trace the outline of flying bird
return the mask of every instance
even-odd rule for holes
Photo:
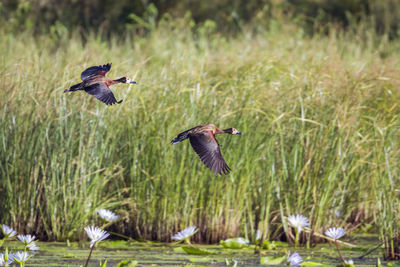
[[[175,138],[170,143],[174,145],[188,138],[194,150],[198,155],[204,164],[217,175],[221,175],[229,173],[230,169],[224,159],[221,153],[219,144],[215,137],[215,134],[223,133],[234,134],[242,135],[243,134],[234,128],[229,128],[224,130],[218,129],[215,125],[211,124],[203,124],[205,125],[200,125],[185,131],[181,133]]]
[[[73,92],[79,90],[83,90],[89,94],[95,97],[107,105],[111,105],[116,103],[120,104],[123,100],[117,101],[109,86],[118,83],[127,83],[136,84],[136,82],[128,78],[124,77],[114,80],[109,79],[104,76],[111,68],[111,63],[105,65],[99,66],[93,66],[88,68],[81,73],[82,82],[72,86],[68,89],[64,90],[64,92]]]

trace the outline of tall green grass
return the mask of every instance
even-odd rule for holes
[[[232,39],[207,32],[195,33],[182,23],[170,27],[165,24],[146,37],[130,36],[102,41],[98,36],[88,36],[85,43],[74,35],[69,39],[55,40],[45,36],[35,37],[25,33],[4,35],[0,42],[1,67],[0,74],[0,128],[0,219],[20,231],[33,232],[42,239],[60,240],[80,238],[83,227],[97,220],[94,211],[99,208],[109,208],[120,214],[123,219],[112,230],[128,235],[149,239],[168,240],[173,232],[191,224],[201,228],[196,241],[215,242],[222,238],[241,235],[251,238],[257,229],[263,230],[265,239],[293,239],[284,217],[299,212],[311,219],[313,231],[320,232],[331,226],[342,226],[353,231],[378,231],[383,239],[391,240],[398,233],[399,137],[399,43],[377,38],[372,31],[364,33],[368,38],[361,41],[354,35],[332,31],[329,36],[304,37],[302,30],[295,27],[276,27],[256,33],[249,30]],[[168,142],[181,131],[202,123],[213,123],[221,128],[234,127],[244,132],[243,136],[218,135],[224,157],[232,170],[229,175],[217,177],[202,164],[187,142],[172,146]],[[138,81],[138,85],[117,85],[112,87],[117,99],[125,99],[121,105],[108,107],[84,93],[63,94],[63,90],[79,81],[80,72],[86,67],[113,62],[109,77],[128,76]],[[311,240],[311,233],[302,240]]]

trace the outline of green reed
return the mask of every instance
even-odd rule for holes
[[[163,25],[146,37],[130,36],[103,41],[96,35],[87,36],[86,43],[72,33],[70,39],[55,40],[45,36],[33,37],[26,33],[4,36],[0,42],[0,59],[3,66],[0,72],[0,118],[0,174],[0,218],[17,230],[31,232],[42,238],[62,240],[79,238],[83,227],[97,219],[93,212],[99,208],[110,208],[125,218],[114,225],[113,231],[129,236],[168,241],[172,233],[189,225],[196,225],[201,229],[196,241],[215,242],[222,238],[241,235],[250,237],[260,228],[268,240],[285,237],[292,241],[294,237],[284,218],[297,212],[309,217],[314,231],[322,233],[327,227],[357,225],[362,230],[363,223],[373,223],[383,237],[389,238],[388,231],[396,235],[394,210],[389,209],[399,181],[397,162],[399,150],[398,85],[398,43],[372,37],[359,44],[355,35],[332,31],[329,36],[304,37],[299,28],[288,26],[252,34],[248,30],[234,38],[223,37],[218,34],[201,34],[183,23],[172,26]],[[243,132],[243,136],[217,136],[224,156],[232,171],[229,175],[218,177],[204,167],[187,142],[173,146],[168,143],[181,131],[202,123],[213,123],[222,128],[234,127]],[[108,107],[84,93],[63,94],[63,90],[79,80],[80,72],[87,66],[113,62],[109,77],[127,76],[136,80],[138,85],[119,85],[112,87],[117,99],[125,99],[121,105]],[[305,233],[300,241],[311,240],[311,233]],[[338,218],[335,211],[339,211],[344,215]]]

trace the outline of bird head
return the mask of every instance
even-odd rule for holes
[[[242,135],[244,134],[240,132],[236,129],[234,128],[230,128],[223,131],[226,133],[229,133],[233,135],[238,134],[238,135]]]
[[[136,82],[131,79],[126,77],[121,77],[123,78],[120,78],[114,81],[122,83],[127,83],[136,84]]]
[[[126,78],[126,82],[125,83],[137,84],[136,83],[136,82],[129,78]]]

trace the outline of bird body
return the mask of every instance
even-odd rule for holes
[[[215,137],[215,134],[226,133],[243,135],[239,131],[233,128],[222,130],[218,128],[212,124],[204,124],[192,128],[181,133],[175,138],[171,142],[172,144],[176,144],[183,141],[188,138],[190,142],[192,147],[206,166],[216,174],[220,175],[229,173],[230,169],[222,156],[220,149],[219,144]]]
[[[72,86],[63,92],[71,92],[79,90],[83,90],[88,93],[92,95],[107,105],[111,105],[116,103],[120,104],[123,100],[117,101],[109,86],[118,83],[137,83],[128,78],[124,77],[114,80],[109,79],[104,76],[111,68],[111,64],[112,63],[100,66],[94,66],[87,69],[81,73],[82,82]]]

